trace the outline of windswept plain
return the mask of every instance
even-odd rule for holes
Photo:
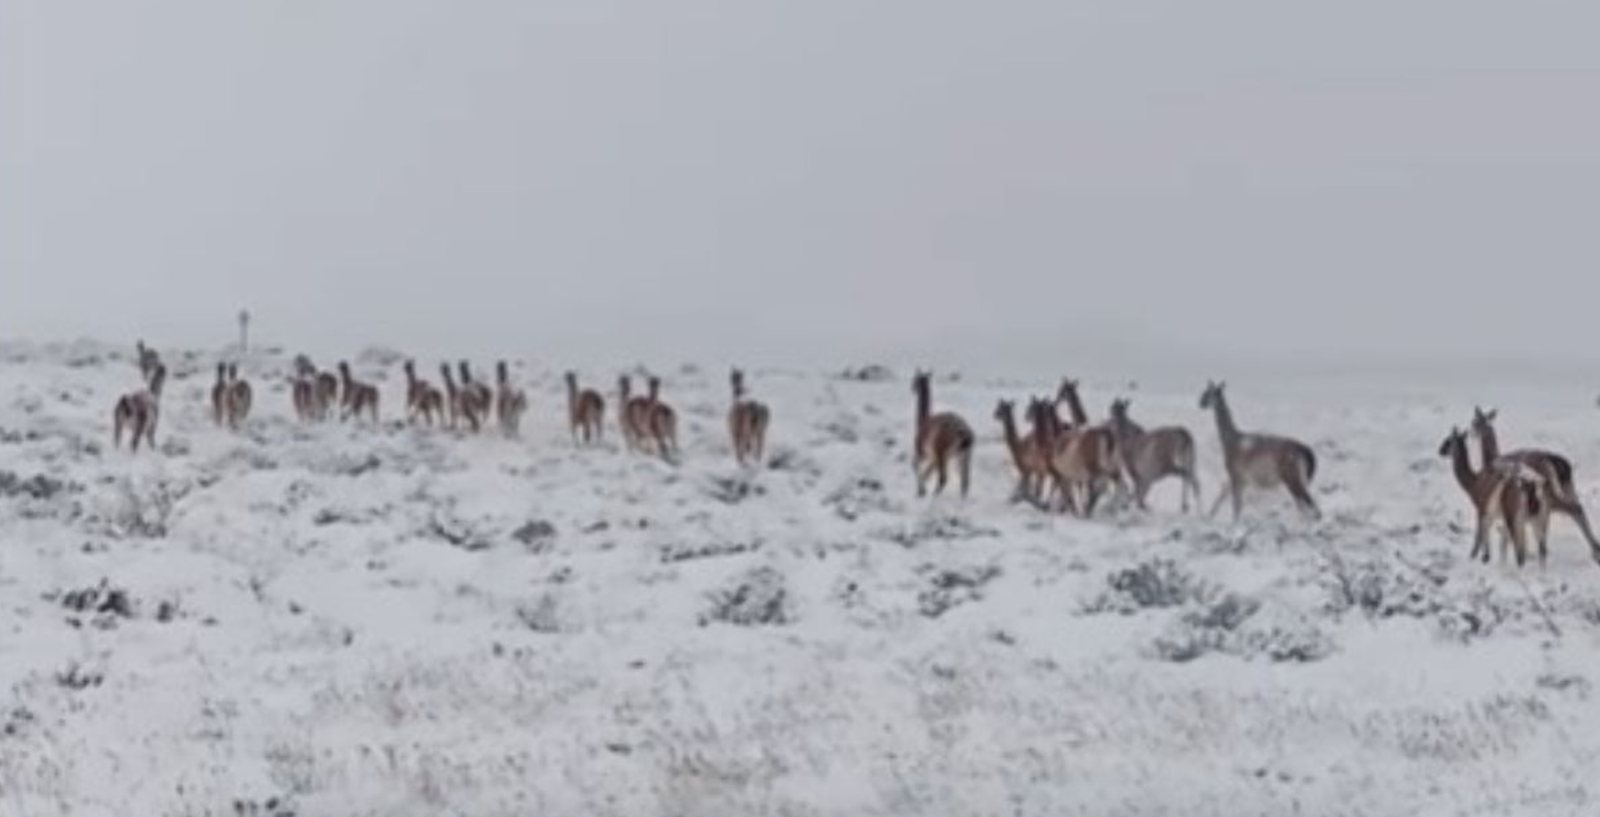
[[[255,412],[238,434],[213,427],[206,401],[217,352],[162,350],[171,371],[154,453],[111,449],[110,405],[140,381],[129,349],[100,343],[11,342],[0,347],[0,813],[8,815],[923,815],[1568,815],[1588,812],[1600,790],[1600,573],[1570,522],[1556,520],[1548,567],[1469,564],[1468,509],[1437,446],[1479,399],[1497,399],[1507,445],[1542,444],[1570,454],[1586,504],[1600,510],[1600,412],[1573,386],[1528,386],[1480,397],[1459,383],[1231,381],[1229,394],[1241,426],[1295,433],[1317,450],[1320,522],[1301,519],[1283,496],[1254,500],[1241,524],[1177,513],[1177,482],[1156,489],[1153,509],[1081,521],[1009,502],[1014,473],[992,416],[997,399],[1051,391],[1055,372],[1033,380],[967,371],[934,382],[937,405],[962,413],[978,432],[973,496],[915,500],[909,455],[910,373],[748,368],[751,390],[774,411],[765,467],[736,468],[726,435],[726,365],[657,366],[678,415],[684,454],[678,466],[623,452],[609,413],[604,444],[580,449],[568,435],[560,363],[512,362],[531,403],[520,440],[403,426],[399,355],[372,349],[350,360],[383,393],[382,425],[296,423],[287,393],[293,352],[264,350],[240,361],[255,387]],[[1097,418],[1120,393],[1145,425],[1185,424],[1197,437],[1206,505],[1221,485],[1215,427],[1195,403],[1206,372],[1190,382],[1139,384],[1085,377],[1082,392]],[[617,369],[581,373],[611,400]]]

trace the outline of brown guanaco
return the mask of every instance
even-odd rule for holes
[[[444,401],[439,389],[416,375],[414,360],[407,359],[402,368],[406,379],[407,411],[408,422],[416,422],[419,418],[425,424],[431,426],[436,422],[441,425],[445,422]]]
[[[352,376],[350,367],[347,361],[342,361],[338,364],[343,397],[341,419],[361,419],[364,415],[374,424],[379,423],[379,392],[375,385],[357,380]]]
[[[1574,473],[1571,461],[1566,457],[1551,451],[1540,449],[1521,449],[1503,453],[1499,449],[1498,439],[1494,424],[1498,410],[1475,407],[1471,428],[1472,435],[1478,438],[1484,466],[1506,460],[1522,465],[1545,479],[1551,510],[1562,513],[1572,519],[1579,528],[1590,548],[1592,558],[1600,564],[1600,542],[1592,531],[1574,483]]]
[[[483,424],[489,421],[493,408],[493,399],[492,390],[485,384],[474,379],[468,362],[462,359],[458,364],[459,382],[458,386],[459,396],[464,412],[470,412],[470,422],[474,431],[480,430]]]
[[[737,463],[742,466],[748,461],[760,466],[763,459],[766,433],[770,422],[770,411],[764,403],[746,398],[744,373],[735,367],[730,374],[730,382],[732,393],[732,403],[728,417],[730,435]]]
[[[646,417],[646,431],[659,456],[670,462],[677,457],[678,453],[676,412],[660,398],[661,379],[652,375],[648,380],[648,413]]]
[[[651,404],[647,397],[633,395],[631,391],[631,378],[626,374],[619,376],[619,424],[628,451],[642,451],[650,440],[649,431]]]
[[[994,416],[1001,424],[1006,444],[1018,473],[1018,482],[1012,497],[1013,501],[1024,499],[1035,503],[1039,503],[1041,490],[1048,473],[1045,452],[1039,444],[1039,437],[1035,434],[1024,437],[1018,431],[1014,402],[1007,400],[999,400]]]
[[[1076,433],[1095,435],[1100,438],[1090,444],[1097,449],[1112,449],[1114,456],[1102,466],[1105,473],[1087,483],[1085,492],[1088,503],[1091,507],[1109,484],[1117,490],[1119,498],[1126,496],[1121,453],[1116,451],[1118,441],[1109,423],[1092,424],[1084,407],[1079,392],[1079,381],[1072,378],[1063,378],[1056,397],[1056,404],[1066,403],[1071,419],[1071,428]],[[1058,434],[1058,439],[1068,439]],[[1062,430],[1061,426],[1057,426],[1058,431]]]
[[[1474,546],[1468,559],[1490,560],[1489,538],[1492,526],[1498,521],[1503,527],[1501,558],[1505,563],[1507,545],[1515,550],[1517,566],[1524,564],[1526,557],[1525,525],[1532,523],[1540,546],[1540,564],[1544,565],[1547,554],[1548,523],[1550,510],[1548,484],[1541,476],[1513,460],[1488,461],[1477,472],[1472,469],[1468,452],[1467,434],[1458,428],[1453,428],[1440,445],[1439,455],[1451,461],[1454,476],[1473,506],[1475,523]]]
[[[1287,490],[1301,511],[1315,518],[1321,518],[1321,512],[1310,492],[1310,485],[1315,475],[1317,462],[1313,448],[1299,441],[1285,436],[1241,431],[1236,424],[1226,400],[1224,382],[1208,382],[1199,402],[1200,409],[1213,411],[1223,452],[1227,482],[1207,516],[1214,516],[1224,501],[1231,497],[1234,521],[1238,520],[1242,512],[1243,493],[1247,487],[1270,488],[1281,486]]]
[[[569,423],[574,441],[586,444],[600,441],[602,432],[604,412],[604,399],[599,393],[591,389],[579,389],[577,372],[568,370],[564,377],[567,386]]]
[[[225,413],[228,425],[236,430],[248,419],[253,403],[253,390],[248,381],[239,377],[237,363],[230,363],[227,367],[227,385],[225,395]]]
[[[1030,404],[1031,419],[1041,448],[1046,454],[1046,471],[1058,495],[1060,509],[1077,512],[1085,517],[1092,516],[1101,493],[1096,487],[1121,476],[1115,461],[1115,450],[1109,437],[1092,429],[1067,427],[1060,419],[1054,401],[1036,400]],[[1075,498],[1081,491],[1086,501],[1080,511]]]
[[[975,444],[975,436],[969,424],[957,414],[951,412],[931,413],[931,373],[918,370],[912,378],[912,390],[915,396],[915,417],[913,451],[913,466],[917,484],[917,496],[927,496],[926,482],[930,476],[937,475],[935,493],[941,493],[947,484],[949,465],[955,459],[959,474],[961,495],[965,498],[969,493],[971,460]]]
[[[142,439],[152,449],[155,445],[154,437],[159,418],[160,400],[166,377],[166,367],[157,361],[151,368],[145,388],[122,396],[115,404],[113,412],[113,438],[114,448],[120,448],[124,430],[131,430],[131,450],[137,453]]]

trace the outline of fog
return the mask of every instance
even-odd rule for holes
[[[1551,355],[1591,361],[1593,310],[1600,287],[1600,49],[1600,5],[1580,2],[1087,2],[560,0],[554,2],[9,0],[0,18],[0,335],[219,345],[232,337],[234,312],[248,305],[261,337],[296,347],[337,350],[382,341],[412,350],[589,361],[706,359],[796,363],[890,358],[931,362],[1112,357],[1183,360],[1226,355],[1353,362]]]

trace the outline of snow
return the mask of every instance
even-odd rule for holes
[[[1600,709],[1591,700],[1600,666],[1600,574],[1571,523],[1557,519],[1547,569],[1469,564],[1466,504],[1436,446],[1479,400],[1497,399],[1507,444],[1556,446],[1573,456],[1587,505],[1600,508],[1591,399],[1559,384],[1476,389],[1470,384],[1342,380],[1253,383],[1235,376],[1228,396],[1244,429],[1297,434],[1318,450],[1321,522],[1301,520],[1284,497],[1256,497],[1243,524],[1178,514],[1176,480],[1155,489],[1153,511],[1075,520],[1008,503],[1014,477],[992,413],[995,399],[1053,391],[1053,380],[965,377],[935,383],[936,405],[961,412],[980,433],[973,496],[915,500],[906,442],[912,403],[905,373],[749,370],[751,389],[774,409],[769,467],[749,473],[735,467],[725,432],[726,376],[710,368],[665,368],[664,395],[678,407],[686,456],[678,467],[622,452],[609,415],[605,445],[583,450],[568,437],[560,369],[515,368],[533,404],[520,441],[409,428],[397,423],[402,384],[392,353],[357,356],[357,374],[383,389],[384,426],[297,425],[288,407],[289,353],[251,354],[240,369],[256,385],[256,411],[241,434],[212,427],[205,402],[214,353],[162,350],[172,370],[155,454],[110,450],[109,408],[139,377],[129,350],[89,342],[4,344],[0,360],[0,815],[849,814],[1582,814],[1600,785]],[[1214,427],[1195,404],[1204,378],[1139,386],[1130,413],[1145,425],[1183,423],[1200,440],[1206,505],[1221,485]],[[1084,378],[1083,393],[1097,414],[1126,381]],[[616,371],[587,371],[582,380],[610,388]]]

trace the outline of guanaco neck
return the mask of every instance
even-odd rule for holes
[[[926,380],[917,382],[915,406],[915,431],[917,439],[920,440],[927,425],[931,414],[931,388]]]
[[[1219,436],[1226,456],[1230,459],[1235,455],[1240,434],[1225,398],[1219,392],[1212,403]]]
[[[1058,397],[1066,403],[1075,426],[1083,426],[1088,424],[1088,417],[1075,386],[1064,384]]]
[[[1499,457],[1497,433],[1492,423],[1486,422],[1479,424],[1480,449],[1481,451],[1483,465],[1485,469]]]
[[[1000,420],[1003,430],[1006,444],[1015,462],[1020,465],[1024,458],[1024,448],[1019,435],[1013,411],[1007,407],[1000,412]]]
[[[1463,438],[1457,438],[1449,444],[1454,476],[1464,491],[1475,496],[1475,492],[1478,476],[1472,469],[1467,451],[1466,443]]]

